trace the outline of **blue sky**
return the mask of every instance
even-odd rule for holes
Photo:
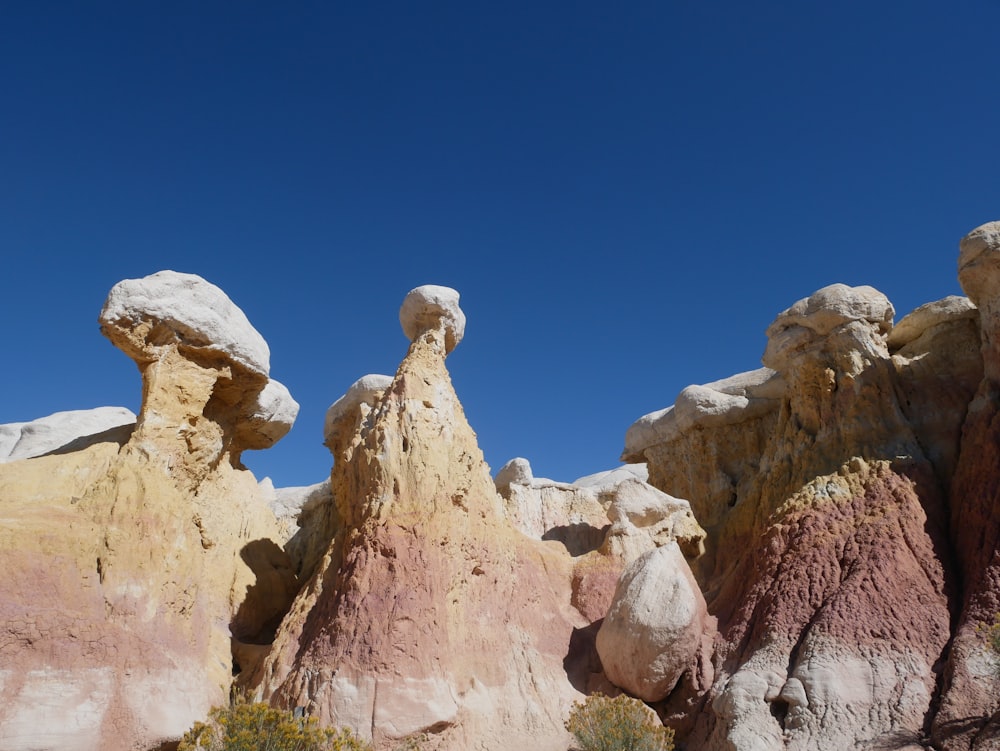
[[[0,422],[29,420],[55,411],[113,404],[139,409],[140,381],[136,367],[99,334],[96,317],[112,284],[167,268],[199,274],[224,289],[270,343],[272,376],[285,383],[302,406],[297,425],[277,447],[244,457],[256,474],[280,486],[316,483],[329,472],[330,456],[321,444],[324,411],[358,376],[394,372],[407,347],[396,316],[405,292],[426,282],[456,287],[469,320],[465,339],[447,361],[457,390],[493,471],[518,454],[531,460],[535,474],[566,480],[617,465],[626,429],[640,415],[669,405],[681,388],[758,367],[766,328],[780,310],[828,283],[869,284],[888,294],[900,316],[922,303],[960,292],[956,279],[957,240],[969,229],[1000,217],[1000,68],[991,31],[1000,27],[1000,2],[820,3],[667,2],[479,3],[448,3],[10,3],[0,10],[0,246],[5,267],[0,307],[6,333],[0,378]]]

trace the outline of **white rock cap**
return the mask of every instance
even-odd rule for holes
[[[299,411],[299,405],[284,385],[272,378],[258,395],[250,413],[239,425],[239,443],[242,448],[261,450],[271,447],[287,434],[293,426]]]
[[[332,404],[327,411],[324,424],[324,439],[328,442],[338,432],[340,423],[347,415],[352,413],[359,408],[362,404],[373,405],[374,401],[390,386],[393,380],[392,376],[377,374],[369,374],[360,378],[351,385],[345,394]]]
[[[513,484],[531,487],[534,479],[532,470],[529,461],[522,457],[514,457],[501,467],[494,480],[495,485],[501,494],[505,494]]]
[[[732,424],[757,417],[777,408],[785,387],[784,379],[775,371],[767,367],[731,376],[708,384],[688,386],[680,392],[674,405],[643,416],[627,429],[622,460],[628,462],[642,462],[645,448],[675,439],[695,426],[705,427]]]
[[[960,250],[958,264],[959,281],[963,289],[977,306],[983,306],[986,300],[995,298],[998,290],[1000,262],[1000,220],[981,225],[966,235],[960,242]]]
[[[917,339],[927,330],[940,324],[969,319],[973,320],[978,317],[978,310],[969,298],[955,295],[921,305],[895,324],[888,336],[887,343],[892,350],[896,350]]]
[[[466,322],[466,318],[459,305],[459,293],[452,288],[434,285],[424,285],[411,290],[404,299],[399,314],[399,319],[405,335],[412,341],[428,330],[443,328],[445,335],[445,353],[450,353],[463,338]]]
[[[130,427],[136,423],[136,415],[125,407],[99,407],[92,409],[58,412],[29,422],[0,425],[0,463],[41,456],[66,446],[79,444],[81,448],[87,444],[86,438],[98,439],[116,429]]]
[[[852,287],[842,284],[833,284],[819,290],[808,297],[800,300],[778,315],[767,330],[768,342],[762,359],[765,365],[779,371],[785,370],[792,355],[819,339],[825,338],[838,328],[853,322],[860,321],[872,325],[880,336],[886,336],[891,329],[895,310],[885,294],[869,286]]]
[[[158,346],[176,342],[184,348],[222,353],[234,363],[253,373],[266,376],[269,371],[269,348],[262,336],[256,331],[240,308],[235,305],[221,289],[196,275],[165,270],[140,279],[124,280],[112,287],[99,317],[103,332],[120,348],[135,359],[155,357]],[[133,331],[145,323],[152,324],[141,345],[119,333]]]

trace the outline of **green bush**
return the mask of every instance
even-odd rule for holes
[[[612,698],[597,694],[587,698],[584,702],[575,704],[565,725],[566,729],[575,737],[581,751],[671,751],[674,747],[672,730],[661,725],[651,714],[644,704],[638,700],[624,695]]]
[[[291,712],[273,708],[263,703],[245,703],[239,702],[230,707],[212,709],[208,723],[198,722],[181,740],[178,751],[372,751],[372,746],[347,729],[333,730],[321,727],[315,717],[296,719]]]

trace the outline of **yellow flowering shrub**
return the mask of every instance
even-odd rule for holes
[[[656,720],[641,701],[624,695],[612,698],[597,694],[587,698],[584,702],[575,704],[565,725],[566,729],[574,736],[579,746],[578,751],[671,751],[674,747],[672,730],[665,727]]]
[[[263,703],[237,703],[230,707],[212,709],[208,723],[198,722],[181,740],[178,751],[372,751],[371,746],[346,728],[335,730],[321,727],[315,718],[295,718],[291,712],[273,708]]]

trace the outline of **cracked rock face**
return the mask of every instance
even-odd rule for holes
[[[267,346],[235,305],[217,288],[194,276],[165,272],[115,285],[102,312],[102,330],[138,362],[143,378],[143,401],[134,431],[118,437],[101,433],[61,446],[59,452],[0,464],[0,558],[9,577],[0,587],[0,631],[9,637],[0,644],[0,737],[6,750],[47,748],[130,751],[173,741],[226,698],[233,671],[233,637],[258,645],[267,643],[298,585],[286,555],[274,542],[279,532],[251,474],[237,466],[240,449],[273,442],[277,434],[271,426],[294,419],[287,391],[267,384]]]

